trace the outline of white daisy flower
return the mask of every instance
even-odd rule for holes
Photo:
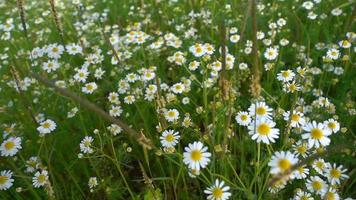
[[[200,67],[200,62],[195,61],[191,61],[193,62],[190,62],[188,68],[190,69],[188,70],[195,71],[197,68],[198,70],[199,65]]]
[[[96,83],[95,82],[91,82],[86,84],[84,85],[86,86],[82,87],[82,92],[83,92],[87,94],[91,94],[98,88]]]
[[[340,53],[338,49],[332,48],[331,50],[330,48],[327,52],[327,57],[333,60],[337,60],[340,56]]]
[[[302,156],[304,158],[308,156],[308,145],[307,143],[300,140],[296,143],[292,145],[292,147],[294,151],[294,153],[298,156]]]
[[[124,98],[124,102],[127,104],[132,104],[136,101],[135,96],[131,95],[129,95]]]
[[[334,133],[337,133],[340,129],[340,125],[336,120],[332,119],[327,119],[329,120],[324,121],[325,128]]]
[[[279,129],[275,128],[276,123],[270,120],[263,118],[261,118],[256,121],[252,121],[250,125],[248,126],[249,134],[253,140],[256,140],[259,144],[262,140],[263,143],[270,144],[271,142],[274,143],[275,141],[279,136]]]
[[[40,173],[39,171],[35,173],[34,177],[32,178],[33,186],[36,188],[38,188],[45,185],[47,183],[48,179],[48,171],[44,170],[43,169]]]
[[[340,47],[345,48],[350,48],[351,47],[351,43],[347,40],[343,40],[338,43]]]
[[[251,118],[249,114],[247,113],[249,112],[241,111],[236,115],[235,119],[238,124],[242,126],[248,126],[250,124],[251,120]]]
[[[2,143],[0,147],[1,155],[2,156],[12,156],[16,155],[16,153],[20,150],[18,149],[22,149],[21,144],[21,138],[17,137],[10,137]]]
[[[324,195],[322,199],[325,200],[340,200],[340,196],[339,195],[335,189],[329,189]]]
[[[299,190],[294,197],[293,200],[314,200],[314,199],[310,193],[303,191]]]
[[[81,141],[80,146],[80,148],[81,152],[89,154],[93,153],[92,145],[93,139],[91,136],[87,136]]]
[[[52,44],[47,47],[46,51],[48,55],[48,57],[55,59],[59,59],[63,53],[64,49],[64,47],[62,45]]]
[[[305,123],[304,114],[300,112],[296,111],[293,111],[291,117],[290,115],[290,111],[288,111],[283,114],[283,116],[285,121],[289,121],[290,118],[290,123],[291,127],[299,127],[304,125]]]
[[[190,143],[186,148],[185,146],[185,151],[183,154],[183,161],[187,166],[188,164],[188,168],[193,169],[199,170],[206,167],[210,161],[211,153],[207,152],[208,148],[209,147],[205,147],[199,140],[198,142]]]
[[[163,132],[161,138],[160,136],[161,142],[163,147],[169,148],[173,147],[177,144],[180,137],[179,132],[174,132],[174,130],[166,130],[164,131]]]
[[[322,158],[318,158],[320,159],[315,160],[312,165],[312,168],[320,174],[322,174],[323,176],[325,169],[326,171],[327,164]]]
[[[181,83],[178,83],[174,84],[171,88],[171,89],[175,94],[179,94],[183,93],[185,89],[185,85]]]
[[[45,62],[43,64],[42,69],[48,73],[56,71],[59,67],[59,63],[58,62],[54,60],[49,60],[51,61]]]
[[[118,117],[122,114],[123,110],[122,110],[121,106],[112,106],[110,110],[109,111],[109,115],[114,117]]]
[[[277,74],[277,80],[281,81],[286,82],[292,81],[295,76],[295,73],[291,70],[282,70],[281,72]]]
[[[67,45],[66,44],[66,49],[68,53],[68,54],[72,55],[81,54],[82,52],[82,47],[79,45],[72,43]]]
[[[278,54],[278,50],[279,49],[270,47],[268,48],[267,48],[264,54],[264,57],[268,60],[273,60],[277,58]]]
[[[83,69],[78,69],[76,75],[75,73],[74,78],[76,81],[83,82],[83,83],[86,82],[87,76],[88,78],[89,73],[87,69],[88,68],[81,68]]]
[[[50,133],[55,130],[57,125],[56,124],[53,120],[48,119],[40,123],[40,125],[37,129],[41,135],[44,135]]]
[[[339,185],[341,180],[347,179],[349,176],[344,173],[348,170],[347,169],[343,169],[343,167],[342,165],[338,166],[337,167],[335,163],[333,165],[329,164],[327,166],[325,170],[326,176],[328,179],[328,180],[332,185],[337,184]]]
[[[327,192],[327,185],[324,180],[317,176],[311,176],[310,179],[307,180],[306,186],[309,191],[314,192],[322,196],[323,195]]]
[[[294,165],[298,162],[298,158],[292,153],[288,151],[281,151],[279,152],[275,152],[270,161],[267,165],[271,167],[270,173],[272,174],[276,174],[288,172],[292,167]]]
[[[195,57],[199,57],[203,56],[206,52],[204,46],[200,44],[196,43],[196,44],[190,47],[189,50]]]
[[[315,147],[317,148],[321,146],[321,145],[326,146],[330,144],[330,140],[327,136],[331,135],[331,131],[325,128],[324,124],[313,121],[303,126],[303,130],[307,132],[308,133],[303,134],[302,137],[304,139],[308,139],[308,142],[309,148]]]
[[[240,35],[235,34],[230,36],[230,41],[233,43],[237,43],[240,39]]]
[[[256,117],[257,119],[262,118],[272,119],[271,114],[272,116],[272,109],[267,106],[265,102],[258,102],[251,104],[251,105],[248,110],[251,117]]]
[[[217,179],[216,179],[214,184],[206,189],[205,188],[204,193],[208,195],[207,198],[209,200],[225,200],[229,199],[232,194],[229,192],[230,188],[229,186],[225,186],[225,182],[224,181],[220,181]]]
[[[0,190],[6,190],[13,186],[14,179],[12,179],[12,177],[13,173],[9,170],[4,170],[0,172]]]
[[[297,179],[305,179],[309,174],[309,170],[305,165],[300,167],[299,167],[293,172],[291,176],[292,176],[292,179],[296,178]]]
[[[97,177],[90,177],[88,183],[88,185],[90,189],[94,189],[98,184],[98,182]]]
[[[172,122],[179,119],[179,114],[178,110],[174,109],[169,109],[169,110],[165,112],[165,117],[167,121]]]

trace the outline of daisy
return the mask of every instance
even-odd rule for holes
[[[330,190],[326,192],[322,199],[325,200],[340,200],[340,196],[339,195],[335,189],[328,189]]]
[[[283,116],[285,121],[289,121],[290,119],[290,123],[291,127],[299,127],[304,125],[305,123],[304,114],[300,112],[296,111],[293,111],[291,117],[290,115],[290,111],[288,111],[283,114]]]
[[[341,165],[337,167],[335,163],[333,165],[329,164],[326,168],[325,170],[326,174],[326,176],[328,179],[328,180],[332,185],[336,184],[340,184],[340,181],[348,178],[349,176],[345,174],[344,174],[347,170],[342,168],[344,167]]]
[[[59,63],[57,61],[53,60],[53,61],[44,62],[43,65],[42,69],[48,73],[56,71],[59,67]]]
[[[79,45],[72,43],[67,45],[66,44],[66,49],[68,53],[68,54],[72,55],[81,54],[82,52],[82,47]]]
[[[312,165],[313,169],[319,173],[320,174],[325,174],[322,172],[324,172],[327,166],[327,164],[322,158],[318,158],[320,159],[314,161]]]
[[[242,126],[248,126],[250,124],[251,120],[251,118],[249,114],[247,113],[249,112],[241,111],[236,115],[235,119],[238,124]]]
[[[183,161],[187,166],[188,164],[188,168],[193,169],[199,170],[206,167],[210,161],[211,153],[207,152],[208,148],[203,145],[204,144],[199,141],[198,142],[190,143],[186,148],[185,146],[185,151],[183,154]]]
[[[169,109],[169,110],[165,112],[165,117],[167,121],[172,122],[179,119],[179,114],[178,110],[174,109]]]
[[[109,111],[110,116],[117,117],[118,117],[122,114],[123,110],[122,110],[121,106],[112,106],[110,110]]]
[[[124,102],[127,104],[132,104],[136,101],[135,96],[131,95],[129,95],[124,98]]]
[[[29,160],[26,161],[26,168],[25,172],[31,173],[35,171],[35,170],[39,168],[40,164],[41,164],[39,158],[35,156],[31,157],[30,156]]]
[[[324,180],[317,176],[311,176],[310,179],[307,180],[306,186],[309,191],[314,192],[317,194],[322,195],[324,195],[327,191],[327,186]]]
[[[36,188],[38,188],[45,185],[47,183],[48,179],[48,171],[44,170],[43,169],[40,173],[39,171],[35,173],[34,177],[32,178],[33,186]]]
[[[169,148],[173,147],[177,144],[180,137],[179,132],[174,132],[174,130],[165,130],[162,134],[161,138],[160,136],[161,142],[163,147]]]
[[[301,86],[294,81],[290,82],[285,82],[283,85],[283,91],[287,92],[288,93],[293,93],[297,91],[300,91],[301,90]]]
[[[351,43],[347,40],[343,40],[338,43],[340,47],[345,48],[350,48],[351,47]]]
[[[331,131],[325,128],[324,124],[313,121],[314,122],[310,122],[304,126],[303,125],[303,130],[307,132],[308,133],[303,134],[302,137],[304,139],[308,139],[308,142],[309,148],[315,147],[317,148],[321,146],[321,145],[326,146],[330,144],[330,140],[327,136],[331,135]]]
[[[85,68],[81,68],[83,69],[78,69],[76,75],[75,73],[74,78],[76,81],[83,82],[83,83],[87,81],[86,80],[89,74],[88,70]]]
[[[195,61],[191,61],[193,62],[190,62],[188,68],[190,69],[188,70],[195,71],[197,68],[198,70],[199,65],[200,67],[200,62]]]
[[[236,34],[230,36],[230,40],[232,43],[236,43],[240,40],[240,36]]]
[[[267,48],[264,54],[265,58],[268,60],[273,60],[277,58],[278,54],[278,50],[279,49],[270,47],[268,48]]]
[[[97,177],[90,177],[88,183],[88,185],[91,190],[95,188],[98,184],[98,182]]]
[[[301,179],[305,179],[309,173],[309,169],[304,165],[305,166],[298,167],[297,170],[295,170],[292,174],[292,178]]]
[[[178,83],[174,84],[171,88],[171,89],[175,94],[179,94],[183,93],[185,89],[185,85],[181,83]]]
[[[39,127],[37,127],[37,132],[38,130],[40,134],[43,135],[50,133],[56,129],[56,123],[52,120],[48,119],[46,120],[42,122],[41,122]]]
[[[0,147],[1,155],[4,156],[15,156],[18,151],[18,150],[22,148],[21,145],[21,138],[17,137],[10,137],[2,143]]]
[[[288,151],[284,152],[285,151],[281,151],[279,152],[275,152],[270,161],[267,165],[271,167],[270,173],[272,174],[276,174],[288,172],[291,168],[292,166],[298,162],[298,158],[292,153]]]
[[[14,179],[12,179],[12,177],[13,173],[9,170],[4,170],[0,172],[0,190],[6,190],[8,189],[13,185]]]
[[[91,82],[86,84],[84,85],[86,86],[82,87],[82,92],[83,92],[87,94],[92,94],[97,88],[97,84],[95,82]]]
[[[93,153],[92,145],[93,139],[91,136],[87,136],[81,141],[80,146],[80,148],[81,152],[90,154]]]
[[[292,81],[295,75],[295,73],[293,71],[289,70],[282,70],[281,72],[277,74],[277,80],[281,81],[286,82]]]
[[[263,119],[258,119],[257,121],[253,121],[248,127],[249,133],[249,135],[251,135],[253,140],[257,140],[257,141],[259,144],[262,140],[263,143],[270,144],[270,142],[274,143],[275,141],[276,138],[277,140],[279,133],[279,129],[274,128],[276,124],[276,123],[270,120],[261,118]]]
[[[334,49],[329,49],[327,52],[327,57],[333,60],[337,60],[340,56],[340,53],[338,49],[332,48]]]
[[[63,53],[64,49],[64,47],[62,45],[52,44],[47,47],[46,51],[48,55],[48,57],[55,59],[59,59]]]
[[[304,158],[308,156],[308,145],[307,143],[302,141],[298,141],[295,145],[294,143],[292,147],[294,149],[294,153],[298,156],[300,155],[301,156]]]
[[[314,199],[310,193],[303,191],[299,190],[293,199],[294,200],[314,200]]]
[[[251,117],[256,117],[257,119],[262,118],[272,119],[271,118],[271,113],[272,109],[267,106],[265,102],[258,102],[251,104],[251,105],[248,110]]]
[[[230,198],[231,194],[230,191],[229,193],[230,188],[229,186],[225,186],[225,185],[224,181],[220,181],[217,179],[216,179],[214,184],[206,189],[205,191],[204,189],[204,193],[208,195],[207,199],[210,200],[226,200]]]
[[[190,47],[189,50],[195,57],[199,57],[203,56],[206,52],[204,46],[200,44],[196,43],[196,44]]]
[[[337,133],[340,129],[340,125],[337,121],[333,119],[329,119],[329,120],[324,121],[325,128],[329,130],[329,131],[333,133]]]

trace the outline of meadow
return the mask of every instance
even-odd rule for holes
[[[165,199],[252,200],[286,199],[299,200],[356,200],[356,101],[356,70],[355,59],[356,25],[356,0],[97,0],[0,0],[0,133],[0,200],[66,199],[128,199],[161,200]]]

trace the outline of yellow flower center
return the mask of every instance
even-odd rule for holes
[[[306,153],[307,149],[306,146],[302,145],[303,146],[298,146],[297,149],[298,153],[302,154]]]
[[[300,117],[298,114],[293,114],[291,117],[292,121],[299,121]]]
[[[87,90],[91,91],[89,90],[93,90],[93,86],[92,85],[88,85],[86,86]]]
[[[330,192],[327,192],[325,196],[325,200],[334,200],[335,198],[335,197],[334,193],[333,193],[329,191]]]
[[[313,181],[312,185],[313,189],[318,191],[319,190],[323,189],[321,188],[323,187],[321,182],[317,181]]]
[[[304,167],[299,167],[298,170],[298,171],[301,175],[304,171]]]
[[[13,141],[9,141],[7,142],[6,142],[4,146],[6,150],[10,150],[14,148],[15,147],[15,143]]]
[[[8,180],[9,178],[6,176],[0,176],[0,185],[4,185]]]
[[[266,114],[266,109],[263,107],[259,107],[256,109],[256,113],[259,115],[263,115]]]
[[[271,129],[269,125],[265,123],[262,123],[262,124],[258,126],[257,130],[260,135],[269,135],[270,131],[270,129]]]
[[[50,128],[50,123],[45,122],[42,126],[44,126],[42,127],[47,129]]]
[[[172,134],[168,134],[167,136],[166,134],[166,141],[170,142],[174,141],[174,136]]]
[[[328,124],[328,128],[333,129],[337,128],[336,127],[336,124],[333,122],[329,122]]]
[[[282,74],[283,77],[286,78],[289,76],[289,72],[287,71],[283,71]]]
[[[323,169],[324,167],[324,163],[322,162],[317,162],[316,165],[316,167],[320,168],[318,169]]]
[[[52,50],[52,52],[56,53],[60,50],[58,48],[54,47]]]
[[[168,114],[169,117],[175,117],[175,113],[173,111],[169,111]]]
[[[330,172],[331,177],[334,178],[339,178],[341,176],[341,172],[337,169],[332,169]]]
[[[194,161],[200,161],[202,157],[202,153],[198,150],[193,150],[191,153],[191,159]]]
[[[246,115],[242,115],[241,118],[242,121],[246,121],[248,118]]]
[[[37,178],[38,182],[40,183],[44,183],[46,180],[46,176],[42,174],[40,174]]]
[[[278,163],[279,168],[283,170],[284,171],[288,170],[290,169],[292,164],[291,163],[288,159],[281,159]]]
[[[220,188],[215,188],[212,193],[213,197],[216,199],[218,199],[222,197],[223,193],[222,189]]]
[[[311,131],[311,135],[313,139],[321,139],[323,137],[323,133],[322,130],[321,130],[317,128],[313,128]]]

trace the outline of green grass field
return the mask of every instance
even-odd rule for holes
[[[355,101],[356,83],[355,55],[356,49],[355,0],[132,0],[12,0],[0,0],[0,145],[0,199],[113,199],[133,199],[156,200],[166,199],[213,200],[239,199],[262,200],[270,199],[321,200],[356,199],[356,164],[355,151],[356,105]]]

